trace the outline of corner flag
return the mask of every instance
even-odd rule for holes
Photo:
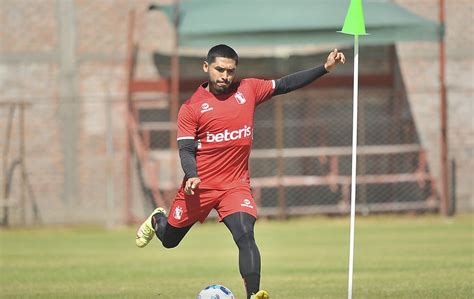
[[[342,30],[339,32],[356,36],[361,35],[367,35],[365,27],[365,18],[364,20],[362,1],[360,0],[351,0],[350,4],[345,20]]]
[[[353,119],[352,142],[352,159],[351,192],[351,215],[350,238],[349,272],[348,283],[348,298],[352,299],[353,263],[354,265],[354,240],[355,218],[356,183],[357,134],[358,96],[358,77],[359,55],[359,35],[367,35],[365,28],[365,22],[363,12],[362,0],[351,0],[342,30],[338,32],[346,34],[354,35],[354,63],[353,96]]]

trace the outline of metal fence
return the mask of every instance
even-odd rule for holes
[[[1,106],[2,194],[0,218],[3,224],[62,223],[109,223],[133,222],[139,219],[155,205],[169,206],[182,177],[177,151],[169,147],[175,135],[176,124],[171,121],[168,93],[149,91],[132,94],[128,104],[122,96],[113,93],[116,86],[124,85],[123,76],[115,75],[116,83],[107,85],[110,77],[91,73],[90,80],[86,80],[82,87],[86,92],[102,81],[106,93],[59,100],[52,97],[32,97],[30,103],[4,101]],[[289,215],[346,213],[349,209],[352,115],[352,90],[345,71],[328,78],[321,86],[310,87],[274,98],[258,107],[255,116],[253,149],[250,162],[253,192],[260,209],[260,215],[284,217]],[[440,204],[427,157],[429,151],[421,146],[400,73],[395,66],[393,73],[381,82],[376,77],[387,76],[382,74],[370,75],[361,81],[359,117],[357,208],[362,212],[436,210]],[[295,65],[286,69],[302,68],[297,59],[291,60]],[[321,61],[325,53],[305,59]],[[192,90],[183,90],[181,101],[185,100]],[[115,67],[110,69],[112,75],[116,71]]]
[[[285,217],[289,215],[322,213],[329,214],[345,213],[349,210],[350,193],[352,125],[352,88],[347,83],[347,73],[340,76],[336,75],[316,88],[311,87],[274,98],[258,107],[255,116],[253,148],[250,163],[252,187],[261,215]],[[433,178],[428,167],[426,151],[421,145],[406,96],[402,79],[392,49],[388,47],[374,48],[372,52],[384,53],[379,59],[386,64],[387,73],[364,76],[364,87],[360,91],[357,194],[358,210],[363,213],[426,210],[437,209],[439,204]],[[169,157],[177,154],[169,151],[170,143],[169,138],[175,134],[170,118],[168,104],[158,104],[155,108],[150,100],[147,105],[135,101],[134,115],[139,127],[143,145],[158,162],[161,168],[154,188],[163,190],[172,189],[174,175],[170,175],[169,170],[177,161],[169,162]],[[158,204],[169,204],[174,194],[157,192]],[[189,60],[185,65],[191,69],[198,62]],[[319,53],[317,62],[323,57]]]
[[[348,211],[350,198],[352,107],[351,98],[340,92],[319,92],[315,91],[307,95],[303,92],[291,94],[257,109],[255,127],[254,149],[251,161],[251,168],[256,196],[264,214],[279,214],[339,213]],[[429,209],[437,206],[431,177],[427,166],[425,153],[420,145],[408,104],[401,96],[393,97],[392,90],[373,89],[360,92],[358,156],[357,193],[358,208],[363,212]]]

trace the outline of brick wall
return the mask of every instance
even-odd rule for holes
[[[125,62],[129,10],[133,8],[137,11],[135,36],[140,39],[143,50],[149,52],[139,58],[138,76],[152,78],[156,76],[156,70],[152,62],[151,48],[169,52],[172,42],[169,25],[163,14],[147,13],[146,9],[150,1],[140,0],[1,0],[0,5],[0,103],[26,101],[32,104],[26,111],[26,155],[25,164],[43,219],[45,223],[68,223],[97,222],[124,221],[123,200],[125,140],[125,113],[126,75]],[[20,157],[18,149],[19,140],[18,110],[15,111],[7,163],[2,159],[2,169]],[[21,223],[26,215],[26,223],[32,223],[32,213],[27,200],[24,213],[17,204],[11,209],[10,218],[11,223]],[[9,117],[9,106],[2,105],[0,109],[0,146],[3,151],[7,143],[5,138]],[[11,200],[18,201],[21,197],[19,172],[13,178]],[[134,209],[143,209],[138,201]],[[172,1],[164,0],[155,2],[166,4]],[[1,181],[2,187],[6,179],[2,174]]]
[[[454,160],[457,166],[456,177],[456,192],[458,210],[474,210],[474,192],[471,173],[474,166],[474,154],[473,150],[474,140],[473,111],[474,81],[474,27],[472,26],[474,2],[467,0],[446,1],[445,11],[446,25],[445,43],[446,47],[446,79],[448,110],[448,141],[449,161]],[[439,71],[439,48],[437,43],[400,43],[397,48],[409,99],[422,143],[428,150],[430,167],[434,175],[439,179],[440,167],[439,149],[440,145],[440,121]],[[438,1],[430,0],[397,0],[396,2],[418,14],[432,20],[437,21],[439,12]]]
[[[137,29],[135,33],[147,55],[140,56],[138,72],[139,77],[155,77],[157,73],[149,53],[156,49],[170,53],[172,42],[170,25],[161,13],[145,13],[149,1],[115,0],[1,0],[0,5],[0,102],[27,101],[33,103],[26,113],[26,164],[28,173],[45,222],[50,223],[77,222],[103,222],[112,215],[117,222],[123,220],[124,153],[125,71],[126,37],[129,7],[137,8]],[[450,159],[456,159],[458,166],[458,179],[457,194],[460,209],[473,209],[473,192],[469,174],[473,166],[472,86],[473,78],[473,27],[467,25],[472,18],[472,2],[468,0],[447,1],[447,75],[449,110],[449,135]],[[439,102],[437,79],[437,45],[433,43],[411,43],[397,45],[411,104],[424,146],[429,149],[431,170],[439,174],[438,130]],[[396,0],[401,4],[426,17],[437,19],[437,1]],[[0,109],[0,147],[4,150],[6,142],[5,135],[9,110],[4,105]],[[9,157],[10,162],[18,157],[18,128],[14,126]],[[73,18],[65,24],[59,13],[65,5],[73,8]],[[18,222],[22,215],[18,209],[12,209],[12,221]],[[72,36],[75,48],[68,52],[65,47]],[[12,191],[12,197],[20,197],[19,188]],[[27,218],[31,223],[31,211],[27,210]],[[77,138],[71,138],[71,134],[77,134]],[[171,1],[156,1],[164,4]],[[142,209],[138,203],[135,209]]]

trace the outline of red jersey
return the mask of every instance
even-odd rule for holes
[[[248,162],[252,145],[254,112],[257,105],[270,98],[273,93],[275,86],[274,81],[255,79],[251,78],[234,83],[229,93],[217,96],[208,91],[201,85],[195,93],[181,106],[178,116],[178,123],[177,140],[192,139],[197,140],[196,159],[198,176],[201,180],[200,189],[227,189],[238,185],[250,183]]]

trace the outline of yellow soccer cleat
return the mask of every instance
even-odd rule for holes
[[[157,215],[155,214],[161,213],[165,215],[166,217],[166,212],[164,208],[156,208],[151,214],[141,225],[138,230],[136,234],[136,245],[141,248],[145,247],[152,239],[155,234],[155,231],[152,224],[152,216]]]
[[[269,299],[270,297],[267,291],[263,290],[258,291],[256,294],[255,294],[251,296],[251,299]]]

